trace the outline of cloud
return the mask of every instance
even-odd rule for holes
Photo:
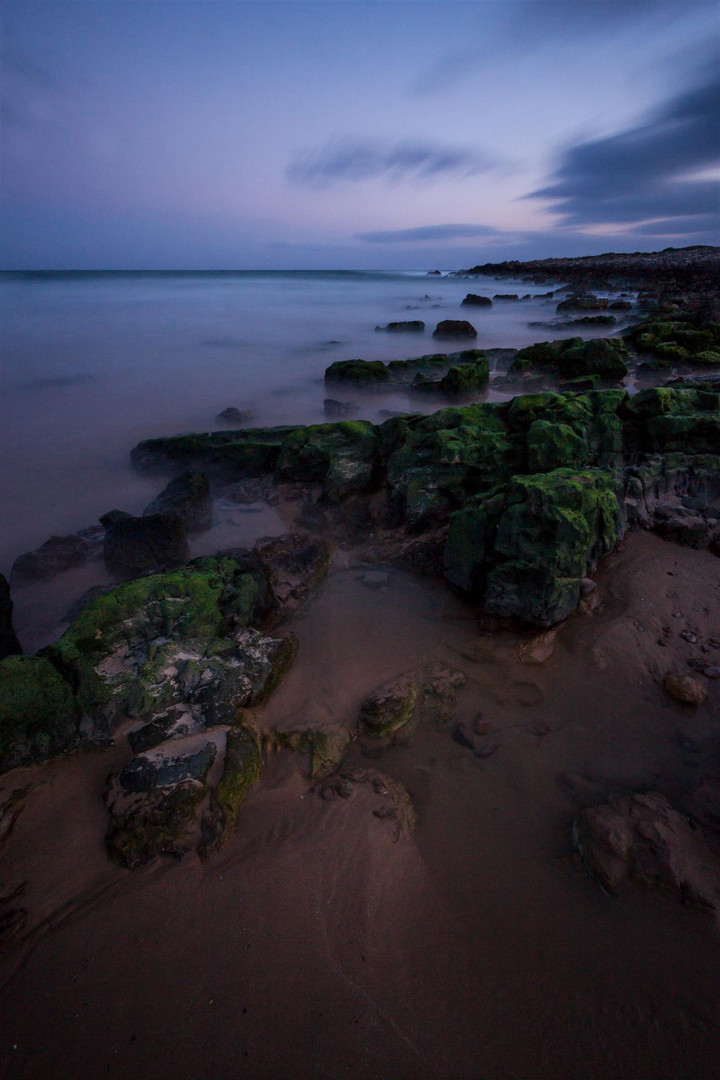
[[[330,140],[324,148],[298,153],[290,162],[286,171],[287,178],[300,186],[323,187],[340,182],[357,182],[372,179],[383,178],[391,182],[410,181],[432,181],[453,177],[461,179],[489,170],[495,163],[482,154],[469,148],[446,146],[424,142],[408,142],[385,143],[378,140],[346,139]]]
[[[491,226],[466,224],[446,224],[403,229],[371,232],[356,234],[357,238],[372,243],[419,242],[445,241],[459,238],[478,237],[486,237],[498,235],[499,230]]]
[[[720,112],[720,79],[716,76],[678,94],[652,113],[645,124],[611,136],[576,145],[567,151],[550,184],[531,193],[527,198],[541,198],[553,201],[552,212],[560,215],[565,226],[619,223],[642,225],[655,218],[659,224],[657,235],[663,235],[662,220],[667,219],[686,219],[686,231],[699,231],[706,223],[697,227],[693,219],[720,211],[720,193],[714,181],[686,179],[689,172],[702,169],[720,160],[720,142],[717,123]]]

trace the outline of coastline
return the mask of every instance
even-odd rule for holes
[[[720,842],[715,813],[720,680],[720,475],[716,302],[692,254],[628,268],[603,258],[504,264],[515,278],[567,277],[611,298],[562,289],[551,300],[567,330],[551,348],[506,349],[502,361],[457,341],[440,354],[326,376],[326,392],[382,404],[391,384],[423,408],[383,418],[144,440],[132,454],[151,488],[189,469],[204,473],[213,526],[168,565],[112,574],[57,644],[39,655],[62,680],[71,722],[66,755],[47,761],[25,746],[2,777],[3,1068],[14,1080],[85,1075],[173,1077],[277,1076],[544,1077],[711,1077],[720,1052],[716,975],[720,952]],[[632,864],[612,897],[601,860],[573,847],[573,827],[585,813],[658,792],[678,818],[657,817],[645,890],[634,884]],[[203,773],[122,790],[135,764],[192,762],[209,738],[214,748]],[[624,323],[572,338],[569,319],[606,313],[624,288],[647,291]],[[231,738],[243,739],[256,771],[231,808],[227,796]],[[165,792],[185,785],[193,810],[157,842],[146,823],[167,812]],[[166,713],[193,719],[139,754],[132,738]],[[178,664],[217,656],[212,706]],[[158,633],[148,613],[180,594],[188,620]],[[667,838],[682,823],[706,843],[700,875],[696,853]],[[130,527],[115,519],[98,532],[92,558],[108,560],[108,541]],[[147,681],[150,706],[129,693],[127,659],[143,653],[130,681]],[[672,672],[701,688],[694,703],[667,690]],[[230,681],[230,668],[251,655],[253,690]],[[271,670],[277,641],[292,643],[293,665]],[[190,512],[168,486],[158,516]],[[93,577],[67,569],[68,594]],[[471,373],[476,381],[464,397],[449,389]],[[267,530],[297,539],[255,543]]]

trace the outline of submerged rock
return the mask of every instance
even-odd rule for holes
[[[143,516],[150,516],[158,514],[177,514],[182,520],[188,533],[204,531],[212,527],[212,501],[210,495],[210,484],[206,473],[198,471],[189,471],[171,481],[166,487],[143,511]]]
[[[325,413],[330,416],[350,416],[359,413],[359,406],[353,402],[345,402],[330,398],[325,398],[323,405]]]
[[[391,322],[384,326],[376,326],[375,331],[403,332],[424,332],[425,328],[425,323],[420,320],[410,320],[406,321],[401,321]]]
[[[489,380],[489,366],[488,361],[483,355],[470,362],[450,367],[444,376],[438,380],[430,380],[420,375],[416,376],[411,388],[414,391],[429,391],[454,396],[473,393],[486,387]]]
[[[51,578],[69,569],[83,565],[93,556],[98,553],[103,534],[101,527],[91,527],[78,533],[64,536],[52,536],[37,550],[22,554],[15,560],[11,572],[11,580],[42,580]]]
[[[683,901],[710,911],[720,910],[720,863],[698,830],[693,828],[686,817],[674,810],[662,794],[652,793],[610,798],[609,803],[582,811],[574,825],[575,843],[590,871],[606,889],[614,893],[627,881],[677,894]]]
[[[216,419],[230,423],[236,424],[242,424],[251,423],[255,418],[255,414],[253,410],[241,410],[236,407],[227,407],[217,415]]]
[[[440,338],[460,337],[467,338],[477,338],[477,331],[467,320],[444,320],[438,323],[433,333],[433,337]]]
[[[389,683],[366,698],[361,707],[358,720],[359,730],[375,738],[384,738],[394,734],[412,720],[418,692],[416,682],[411,677],[402,677]]]
[[[468,293],[462,301],[462,306],[483,306],[492,307],[492,300],[489,298],[478,294]]]
[[[136,445],[131,455],[132,465],[142,471],[201,469],[224,480],[232,480],[272,473],[283,441],[296,427],[286,426],[271,428],[258,428],[200,434],[192,434],[146,440]]]

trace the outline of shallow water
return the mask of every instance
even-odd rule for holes
[[[537,294],[548,289],[519,282],[385,273],[246,272],[234,274],[5,274],[0,277],[5,329],[0,436],[2,528],[0,538],[0,572],[7,573],[18,554],[39,546],[52,534],[64,534],[89,525],[114,506],[138,514],[158,490],[158,483],[132,473],[128,452],[141,438],[221,428],[216,413],[228,406],[254,410],[257,425],[323,421],[323,372],[332,361],[357,357],[387,361],[438,351],[431,334],[438,320],[468,317],[478,330],[478,347],[519,347],[561,332],[528,327],[527,322],[553,318],[556,301],[497,302],[491,309],[459,308],[466,292]],[[360,416],[378,421],[381,409],[434,410],[439,403],[410,401],[406,393],[362,398]],[[376,324],[418,318],[426,322],[425,334],[375,333]]]

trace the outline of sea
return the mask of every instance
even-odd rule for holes
[[[553,319],[557,300],[540,296],[550,288],[507,279],[469,278],[448,272],[242,272],[29,272],[0,274],[2,333],[0,571],[7,576],[17,555],[41,546],[51,535],[64,535],[92,525],[111,508],[139,514],[162,486],[161,478],[136,474],[130,466],[130,452],[140,439],[223,428],[216,415],[229,406],[253,412],[252,426],[323,422],[325,396],[358,401],[359,417],[378,423],[387,411],[433,411],[438,405],[403,392],[369,396],[324,387],[323,372],[332,361],[356,358],[390,361],[453,348],[431,337],[437,321],[467,317],[478,330],[477,347],[520,347],[542,339],[572,335],[573,329],[546,331],[528,323]],[[469,290],[491,297],[499,293],[526,296],[521,302],[496,301],[491,308],[460,307]],[[425,333],[389,333],[375,328],[401,320],[424,320]],[[15,589],[16,608],[24,605]]]

